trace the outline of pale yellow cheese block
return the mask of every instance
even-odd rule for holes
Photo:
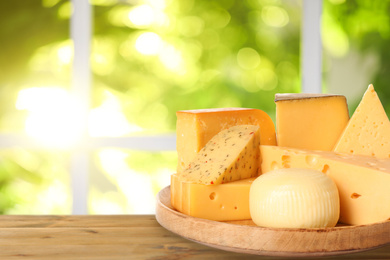
[[[250,219],[249,204],[249,194],[250,186],[255,178],[251,178],[223,184],[217,185],[205,185],[180,181],[176,173],[171,176],[171,205],[177,210],[187,215],[200,218],[218,221],[225,221]]]
[[[260,156],[259,152],[260,138],[260,133],[259,126],[253,125],[237,125],[221,131],[212,138],[207,143],[198,153],[188,167],[177,175],[184,181],[211,185],[224,183],[254,177],[259,175],[261,171],[260,166]]]
[[[178,156],[178,161],[177,172],[181,172],[188,167],[190,162],[194,159],[196,155],[212,137],[221,131],[235,125],[256,125],[260,126],[261,138],[261,143],[268,145],[276,145],[275,127],[271,118],[263,111],[258,109],[242,108],[216,108],[214,109],[185,110],[176,112],[177,117],[176,132],[177,135],[176,144]]]
[[[330,177],[317,170],[297,168],[286,168],[284,169],[278,169],[262,174],[252,183],[250,191],[250,211],[252,220],[259,226],[278,228],[318,228],[333,227],[338,223],[340,209],[339,200],[339,196],[337,187]]]
[[[328,175],[335,183],[339,191],[340,201],[340,222],[353,225],[361,225],[384,221],[390,218],[390,159],[378,159],[374,157],[363,156],[321,151],[314,151],[274,146],[267,146],[261,145],[260,148],[262,156],[262,169],[264,173],[281,168],[302,168],[319,170]]]
[[[372,156],[380,158],[390,158],[390,122],[378,96],[374,89],[373,85],[369,85],[360,103],[356,109],[343,133],[335,146],[334,151],[339,152]]]
[[[333,150],[334,146],[347,124],[349,119],[349,115],[346,98],[341,95],[315,94],[275,94],[276,112],[276,122],[277,142],[279,146],[317,150],[329,151]]]

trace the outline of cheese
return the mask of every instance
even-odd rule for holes
[[[341,95],[315,94],[276,94],[275,98],[276,108],[276,123],[277,141],[279,146],[329,151],[333,150],[334,146],[348,122],[349,116],[346,98]]]
[[[177,210],[187,215],[200,218],[218,221],[226,221],[250,219],[249,202],[249,192],[251,184],[255,178],[250,178],[233,182],[217,185],[207,185],[184,182],[180,180],[177,174],[173,174],[171,177],[171,205]]]
[[[325,174],[317,170],[293,168],[287,169],[279,169],[263,174],[256,179],[251,186],[250,191],[250,212],[252,220],[259,226],[278,228],[315,228],[334,227],[338,221],[340,208],[338,190],[334,182]]]
[[[194,160],[190,163],[189,167],[178,175],[183,181],[206,184],[219,184],[257,176],[260,172],[259,148],[260,142],[260,133],[259,126],[249,125],[241,125],[237,126],[233,126],[220,132],[216,135],[199,151]]]
[[[340,198],[340,222],[353,225],[361,225],[384,221],[390,218],[390,160],[378,159],[374,157],[363,156],[321,151],[313,151],[301,149],[286,148],[277,146],[265,146],[261,145],[260,148],[262,156],[262,170],[264,173],[281,168],[301,168],[318,170],[329,176],[335,183],[338,189]]]
[[[245,108],[221,108],[217,109],[207,109],[178,111],[177,114],[176,134],[177,134],[176,142],[178,157],[178,163],[177,172],[183,171],[195,157],[196,155],[212,137],[221,131],[235,125],[256,125],[260,126],[261,138],[261,144],[276,145],[275,127],[271,118],[262,110]]]
[[[347,126],[341,136],[339,140],[335,146],[334,151],[339,152],[373,156],[380,158],[390,158],[390,123],[388,118],[379,98],[372,85],[370,85],[364,95],[360,103],[351,118]]]

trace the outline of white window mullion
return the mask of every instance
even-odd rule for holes
[[[88,147],[91,149],[96,149],[106,147],[124,148],[132,150],[141,151],[159,152],[160,151],[176,151],[176,137],[175,133],[170,135],[164,135],[142,136],[137,136],[115,137],[99,137],[91,138],[91,141]]]
[[[322,54],[321,31],[322,0],[304,0],[303,3],[302,35],[301,42],[301,61],[302,83],[302,92],[307,93],[322,93]]]
[[[79,131],[80,135],[80,140],[89,140],[88,135],[88,114],[90,106],[91,88],[90,53],[91,49],[92,25],[91,5],[88,0],[72,0],[73,8],[73,13],[71,18],[70,31],[71,37],[73,41],[74,51],[74,57],[72,71],[72,92],[79,110],[79,122],[81,122]],[[87,204],[88,196],[88,183],[89,161],[90,161],[88,149],[82,145],[83,141],[81,144],[77,145],[71,156],[71,165],[70,169],[72,194],[73,199],[72,214],[88,214]]]

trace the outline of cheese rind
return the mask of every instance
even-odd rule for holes
[[[221,131],[210,140],[198,153],[187,169],[178,174],[183,181],[206,184],[219,184],[238,180],[258,176],[260,172],[260,157],[259,153],[260,137],[260,133],[259,126],[249,125],[237,125]]]
[[[356,109],[340,138],[334,148],[334,152],[339,152],[372,156],[380,158],[390,158],[390,122],[378,96],[372,85],[369,85],[360,103]]]
[[[274,146],[265,146],[261,145],[260,148],[262,156],[262,169],[263,173],[282,168],[302,168],[318,170],[328,175],[335,183],[338,189],[340,198],[340,222],[353,225],[361,225],[384,221],[390,218],[390,159],[379,159],[372,157],[321,151],[314,151]]]
[[[242,108],[218,108],[214,109],[184,110],[176,113],[177,117],[176,132],[177,136],[176,140],[176,144],[178,156],[178,161],[177,172],[183,171],[195,157],[196,155],[212,137],[221,131],[235,125],[256,125],[260,126],[261,137],[261,143],[268,145],[276,145],[275,127],[271,118],[263,111],[258,109]]]
[[[177,174],[173,174],[171,177],[171,204],[178,211],[190,216],[217,221],[222,221],[243,220],[250,219],[249,202],[249,193],[250,187],[255,178],[251,178],[223,184],[217,185],[207,185],[184,182],[180,180]]]
[[[250,193],[250,211],[252,219],[257,225],[265,227],[284,228],[315,228],[334,227],[338,221],[340,208],[338,190],[334,182],[328,176],[317,170],[292,168],[286,169],[279,169],[265,173],[258,177],[251,186]]]
[[[346,98],[341,95],[315,94],[275,94],[276,112],[276,123],[277,141],[279,146],[329,151],[333,150],[334,146],[348,122],[349,118],[348,108]]]

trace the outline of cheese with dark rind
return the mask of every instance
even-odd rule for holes
[[[340,95],[318,94],[275,94],[276,112],[276,126],[277,142],[279,146],[329,151],[333,150],[334,146],[348,122],[349,118],[348,108],[345,96]]]
[[[177,111],[176,137],[176,143],[178,158],[177,172],[183,171],[195,157],[196,155],[212,137],[221,131],[235,125],[256,125],[260,126],[260,138],[262,144],[271,145],[276,145],[275,125],[269,115],[263,111],[258,109],[244,108],[216,108],[214,109],[209,109],[187,110]]]
[[[237,125],[221,131],[210,140],[198,153],[187,169],[178,174],[181,180],[194,183],[200,183],[208,185],[213,184],[219,184],[238,180],[258,176],[260,172],[260,156],[259,152],[260,138],[260,131],[259,126],[249,125]]]

